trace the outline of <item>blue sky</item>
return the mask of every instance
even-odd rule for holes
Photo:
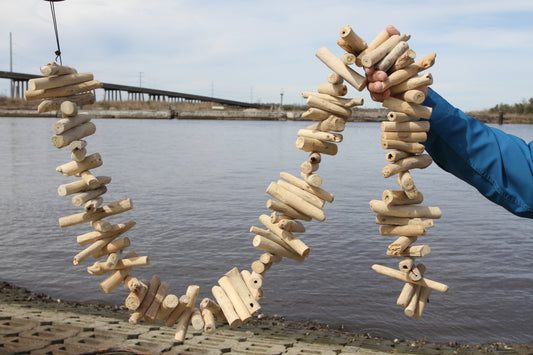
[[[81,72],[91,71],[99,81],[142,86],[250,102],[280,102],[280,92],[284,92],[284,103],[305,103],[300,94],[302,90],[316,90],[319,84],[326,81],[329,69],[315,57],[315,52],[324,45],[338,55],[344,53],[336,43],[341,26],[348,24],[369,43],[387,24],[393,24],[403,33],[411,34],[410,46],[420,58],[433,51],[437,53],[436,65],[428,71],[434,76],[433,88],[458,107],[466,111],[488,108],[500,103],[516,103],[533,96],[530,82],[533,78],[533,2],[529,0],[441,1],[383,1],[375,2],[351,0],[308,1],[292,0],[247,1],[117,0],[68,0],[55,3],[63,63],[75,67]],[[38,74],[40,66],[54,60],[55,42],[49,4],[42,0],[0,0],[0,70],[9,70],[9,32],[13,34],[13,71]],[[350,88],[347,96],[364,98],[366,107],[380,107],[371,101],[366,93]],[[9,81],[1,79],[0,95],[9,95]]]

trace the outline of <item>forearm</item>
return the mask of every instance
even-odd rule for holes
[[[433,113],[430,120],[431,126],[425,146],[427,151],[441,168],[472,185],[490,200],[502,206],[517,215],[533,219],[533,164],[530,146],[520,138],[505,133],[498,129],[490,127],[467,115],[452,106],[431,89],[424,105],[432,107]]]

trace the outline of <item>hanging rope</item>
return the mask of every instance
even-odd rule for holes
[[[55,51],[56,57],[56,62],[59,59],[60,64],[62,65],[62,61],[61,54],[59,39],[58,34],[57,23],[56,18],[54,1],[52,0],[45,0],[50,2],[50,5],[53,22],[56,40],[57,46],[57,51]]]

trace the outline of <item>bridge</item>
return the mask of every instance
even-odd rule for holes
[[[127,101],[143,101],[146,99],[150,101],[183,102],[189,102],[193,103],[200,102],[210,102],[224,105],[248,108],[260,108],[265,106],[263,105],[225,99],[177,92],[116,84],[102,82],[104,93],[104,100],[111,101],[123,101],[122,93]],[[28,89],[28,80],[36,78],[44,77],[41,75],[27,74],[8,71],[0,71],[0,78],[11,80],[11,96],[15,98],[24,98],[24,91]]]

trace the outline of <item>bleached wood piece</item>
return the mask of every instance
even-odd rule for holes
[[[410,246],[404,249],[401,253],[397,253],[393,251],[388,250],[386,254],[387,256],[402,257],[408,256],[411,257],[422,257],[428,255],[431,251],[431,249],[429,245],[417,245],[415,246]]]
[[[400,236],[399,238],[388,246],[387,253],[388,256],[398,256],[413,243],[416,242],[417,238],[416,236]]]
[[[317,196],[294,185],[284,180],[278,180],[276,184],[300,197],[311,204],[321,209],[325,205],[325,201]]]
[[[86,202],[84,206],[84,211],[89,213],[91,212],[95,212],[103,203],[103,197],[99,196],[99,197],[92,199]]]
[[[56,169],[56,171],[61,173],[65,176],[70,176],[79,174],[84,171],[99,167],[103,164],[103,162],[100,153],[93,153],[85,158],[82,162],[76,162],[72,161],[59,166]]]
[[[332,155],[336,155],[338,151],[338,146],[334,143],[327,142],[321,141],[317,139],[305,137],[298,137],[295,143],[296,148],[308,152],[318,152],[322,154]]]
[[[96,131],[96,127],[94,123],[90,121],[88,121],[72,128],[60,134],[56,134],[50,138],[53,145],[58,148],[62,148],[69,145],[72,142],[94,134]]]
[[[287,204],[269,199],[266,203],[266,207],[272,210],[283,214],[295,219],[299,219],[307,221],[310,221],[312,218],[289,206]]]
[[[439,207],[420,206],[416,205],[410,205],[390,206],[386,204],[380,200],[370,200],[370,206],[373,211],[378,214],[389,216],[397,217],[420,218],[440,219],[442,213]]]
[[[394,96],[404,101],[411,103],[417,104],[421,104],[425,101],[426,97],[426,96],[421,90],[413,89],[412,90],[408,90],[400,94]]]
[[[76,149],[71,151],[71,159],[74,161],[79,162],[85,159],[86,157],[87,151],[84,147],[83,149]]]
[[[129,310],[133,310],[133,311],[137,310],[146,294],[148,290],[150,282],[146,280],[142,282],[140,282],[140,286],[138,289],[132,290],[125,300],[125,305]]]
[[[264,278],[263,274],[257,273],[252,271],[252,272],[250,275],[249,282],[250,286],[254,289],[258,289],[262,288],[264,280]],[[262,254],[265,255],[267,254]],[[273,254],[268,254],[271,255]],[[241,275],[242,277],[242,272]]]
[[[344,84],[333,84],[328,82],[328,83],[320,83],[317,89],[318,93],[323,94],[337,96],[343,96],[347,94],[348,90],[347,86]],[[319,108],[323,108],[321,107],[316,107]]]
[[[276,225],[271,222],[269,216],[262,214],[259,218],[260,222],[271,231],[278,236],[294,250],[299,256],[307,257],[309,253],[309,247],[293,234],[289,232],[283,230]]]
[[[418,304],[418,300],[420,293],[421,287],[420,285],[416,285],[413,292],[412,296],[407,306],[404,311],[404,312],[407,316],[411,317],[414,315],[416,308]]]
[[[203,329],[206,334],[214,334],[216,331],[216,325],[215,318],[212,312],[208,309],[205,309],[201,310],[201,315],[203,319],[204,323],[204,327]]]
[[[381,141],[401,141],[407,143],[416,143],[425,142],[427,139],[427,132],[403,132],[383,132],[381,135]]]
[[[355,64],[356,56],[352,53],[343,53],[340,57],[341,61],[347,66]]]
[[[297,255],[297,254],[292,247],[288,244],[281,238],[279,236],[268,230],[264,230],[260,228],[253,226],[249,229],[252,234],[256,234],[262,236],[275,243],[280,245],[284,248],[293,253]]]
[[[398,70],[390,74],[384,82],[383,80],[382,88],[382,92],[392,87],[401,83],[420,72],[429,68],[435,63],[436,54],[437,53],[433,52],[416,62],[411,64],[404,68]]]
[[[97,249],[94,253],[92,253],[93,258],[97,259],[101,257],[117,251],[123,250],[131,245],[130,239],[126,237],[122,237],[124,238],[114,240],[108,243],[101,248]]]
[[[428,167],[433,161],[431,157],[427,154],[418,155],[410,156],[387,165],[383,168],[382,173],[383,177],[386,178],[405,171],[415,169],[423,169]]]
[[[355,33],[350,25],[344,25],[340,31],[340,38],[337,42],[339,46],[348,52],[356,55],[364,50],[368,47],[367,43],[359,36]]]
[[[411,300],[416,289],[417,285],[407,282],[406,282],[403,287],[401,292],[397,300],[397,305],[403,308],[406,308]]]
[[[399,150],[404,151],[411,154],[420,154],[424,152],[425,148],[424,144],[416,143],[410,143],[398,140],[382,140],[381,143],[382,148],[385,149]]]
[[[340,117],[331,115],[326,119],[316,123],[307,127],[307,129],[313,130],[317,130],[325,132],[330,131],[336,132],[340,132],[344,131],[346,124],[346,120]]]
[[[113,240],[119,236],[113,235],[112,236],[100,239],[96,241],[80,252],[74,256],[73,263],[75,265],[77,265],[84,260],[95,253]]]
[[[241,270],[241,275],[250,292],[253,296],[256,301],[261,301],[263,296],[263,292],[261,288],[257,288],[252,287],[251,277],[251,273],[247,270]]]
[[[270,253],[295,260],[300,262],[304,261],[305,257],[299,255],[291,250],[286,248],[275,242],[267,238],[260,235],[256,235],[253,240],[253,246]]]
[[[334,199],[334,195],[321,188],[310,185],[303,180],[296,177],[286,172],[280,172],[280,177],[290,183],[297,187],[314,195],[321,199],[326,201],[332,203]],[[295,219],[301,219],[300,217]]]
[[[55,76],[51,76],[39,78],[35,78],[28,80],[28,86],[29,90],[42,90],[62,87],[80,83],[90,81],[94,79],[93,73],[88,72],[83,73],[78,73],[70,74]]]
[[[402,122],[415,121],[419,121],[420,119],[418,117],[406,114],[407,113],[399,112],[392,111],[387,114],[387,119],[392,122]]]
[[[63,118],[67,118],[74,117],[78,114],[78,106],[74,103],[70,101],[65,101],[61,103],[60,108],[61,113]]]
[[[186,294],[190,299],[186,305],[185,309],[182,314],[178,320],[178,323],[176,327],[176,334],[175,332],[174,340],[179,343],[183,343],[185,338],[194,308],[199,291],[199,286],[195,285],[190,285],[187,289]]]
[[[170,314],[179,304],[179,299],[176,295],[172,294],[167,294],[161,303],[161,304],[156,316],[156,320],[161,321],[161,322],[166,320]]]
[[[352,109],[339,105],[327,100],[321,98],[315,95],[312,95],[307,98],[306,103],[310,106],[329,112],[331,114],[347,119],[352,115]]]
[[[212,300],[208,298],[204,298],[201,302],[200,305],[200,309],[202,310],[207,309],[212,313],[213,313],[218,320],[222,322],[227,322],[227,321],[221,308],[217,303]]]
[[[300,166],[300,171],[305,174],[309,174],[314,172],[318,170],[319,168],[319,164],[314,164],[309,161],[304,161]]]
[[[375,68],[376,70],[387,71],[392,67],[400,56],[409,49],[409,44],[405,41],[399,41],[380,61],[376,63]]]
[[[430,121],[420,121],[400,122],[396,122],[385,121],[381,122],[381,132],[428,132],[430,128]]]
[[[302,91],[302,98],[308,98],[311,96],[316,96],[320,98],[345,107],[349,107],[360,106],[364,104],[364,99],[360,98],[343,98],[326,94],[317,93],[309,91]]]
[[[87,145],[87,141],[83,140],[75,140],[68,145],[68,149],[71,151],[85,149]]]
[[[102,219],[107,217],[125,212],[132,209],[133,205],[131,199],[126,199],[114,202],[100,208],[94,213],[90,213],[84,212],[72,215],[59,218],[59,223],[61,227],[66,227],[74,225],[93,221]]]
[[[342,142],[343,138],[342,134],[331,133],[318,131],[319,130],[300,129],[297,134],[300,137],[305,137],[317,139],[323,141],[338,143]]]
[[[326,47],[322,47],[316,52],[316,56],[333,71],[340,75],[342,78],[359,91],[361,91],[366,87],[367,79],[349,67],[344,64],[341,59],[336,56],[330,51]]]
[[[431,73],[424,73],[426,74],[416,75],[409,78],[403,82],[390,88],[391,95],[395,95],[406,91],[416,89],[433,84],[433,78]]]
[[[200,309],[196,308],[194,308],[191,315],[191,324],[195,330],[203,330],[205,325],[205,323],[201,313]]]
[[[449,288],[445,285],[441,283],[428,279],[424,277],[419,281],[412,281],[405,272],[393,269],[382,265],[374,264],[372,267],[373,270],[380,274],[398,279],[398,280],[415,284],[430,288],[437,291],[442,292],[447,292]]]
[[[260,261],[264,263],[278,263],[282,261],[282,257],[281,256],[272,254],[267,252],[268,253],[263,253],[260,257]]]
[[[412,199],[408,198],[404,191],[392,190],[384,190],[382,197],[383,201],[388,205],[402,205],[415,204],[419,204],[423,202],[423,197],[422,193],[418,193],[416,197]]]
[[[399,160],[407,157],[413,155],[409,153],[404,151],[397,150],[393,150],[388,152],[387,151],[386,157],[385,155],[386,160],[392,163],[393,163]]]
[[[124,283],[124,288],[127,290],[131,291],[135,291],[140,289],[142,285],[142,282],[140,281],[135,277],[131,275],[129,275],[125,278]]]
[[[229,299],[241,321],[241,322],[245,322],[249,321],[252,317],[251,313],[248,309],[246,305],[236,290],[227,276],[222,276],[218,281],[218,283],[225,293]]]
[[[230,327],[238,327],[242,323],[234,308],[232,303],[229,298],[226,294],[224,290],[219,286],[212,286],[212,293],[223,312],[226,319]]]
[[[61,134],[73,128],[90,121],[91,117],[90,115],[83,113],[85,114],[79,114],[75,116],[67,118],[63,118],[57,121],[53,124],[52,129],[55,134]]]
[[[310,174],[306,174],[302,172],[301,175],[302,178],[305,182],[311,186],[319,188],[322,184],[322,179],[320,175],[312,173]]]
[[[111,266],[107,265],[107,260],[105,263],[104,261],[96,262],[91,266],[87,268],[88,272],[94,275],[102,275],[112,270],[126,269],[131,269],[134,267],[144,266],[149,265],[150,261],[148,256],[127,256],[122,259],[118,260],[117,261],[115,266]]]
[[[82,205],[86,202],[90,200],[98,197],[106,193],[108,188],[104,185],[100,187],[92,190],[88,190],[83,192],[81,192],[72,197],[72,204],[77,207],[81,206]]]
[[[254,272],[262,274],[264,273],[270,268],[271,264],[265,263],[264,263],[260,260],[256,260],[251,264],[251,268],[253,271]]]
[[[409,198],[414,198],[418,195],[418,191],[415,185],[412,177],[409,171],[404,171],[399,173],[397,177],[397,181],[398,185],[402,188],[408,197]]]
[[[306,230],[304,225],[298,221],[290,219],[285,219],[278,222],[279,227],[284,230],[289,232],[296,233],[304,233]]]
[[[390,37],[390,35],[387,30],[383,30],[368,44],[367,48],[357,55],[355,64],[360,67],[362,67],[363,66],[361,60],[364,55],[376,48],[384,42]]]
[[[72,96],[73,95],[94,90],[103,87],[103,84],[96,80],[92,80],[86,82],[55,88],[48,89],[42,90],[28,90],[24,92],[27,101],[32,101],[41,99]]]
[[[63,75],[77,73],[76,69],[72,67],[62,65],[58,65],[58,64],[54,62],[41,66],[40,69],[41,73],[46,76],[59,75]]]
[[[160,283],[153,300],[149,307],[146,311],[144,315],[144,320],[152,324],[155,320],[160,307],[168,291],[169,287],[168,283],[164,281]]]
[[[184,312],[187,306],[190,301],[190,297],[187,295],[183,295],[179,298],[179,302],[178,304],[172,311],[167,318],[164,324],[168,327],[172,327],[177,322],[180,317]]]
[[[411,49],[407,49],[396,61],[393,65],[391,69],[388,71],[393,72],[399,70],[406,67],[414,62],[416,58],[416,52]]]
[[[306,215],[311,217],[319,221],[325,221],[325,215],[323,211],[319,208],[309,203],[299,196],[284,188],[278,184],[273,181],[267,188],[266,192],[273,197]]]
[[[327,119],[327,118],[332,114],[327,111],[318,108],[312,107],[302,113],[302,118],[311,120],[320,121]]]
[[[234,289],[237,293],[240,298],[243,302],[247,309],[252,315],[257,312],[261,310],[261,307],[257,301],[253,297],[245,283],[238,269],[235,267],[225,274],[225,275],[229,280]]]
[[[109,293],[121,283],[122,283],[131,270],[131,268],[123,268],[125,269],[115,270],[114,269],[113,273],[104,280],[99,284],[99,288],[105,293]],[[131,255],[137,255],[133,252],[130,252]]]
[[[383,225],[379,227],[379,233],[383,236],[404,236],[408,237],[421,236],[425,236],[426,232],[425,228],[419,225],[409,225],[395,226]]]
[[[424,310],[427,303],[429,299],[429,297],[432,291],[432,289],[426,287],[422,287],[419,294],[417,306],[415,312],[412,316],[413,318],[417,319],[421,319]]]
[[[424,264],[418,264],[418,265],[414,267],[410,270],[408,274],[410,279],[414,281],[418,281],[421,280],[426,270],[426,268]]]
[[[84,93],[80,94],[58,98],[54,98],[43,100],[38,106],[37,112],[40,114],[46,112],[52,111],[56,111],[60,110],[60,107],[63,102],[68,101],[74,103],[79,107],[86,105],[90,105],[95,103],[95,98],[94,94],[90,93]]]
[[[328,83],[335,84],[342,84],[344,81],[345,80],[336,73],[332,72],[333,73],[329,73],[327,77]]]
[[[153,275],[150,282],[150,285],[146,294],[138,308],[130,315],[129,320],[129,324],[137,324],[142,318],[150,306],[154,298],[161,283],[160,275]]]
[[[311,152],[309,155],[309,161],[314,164],[319,164],[321,161],[321,157],[320,153],[315,152]]]
[[[394,35],[390,36],[387,40],[374,49],[366,52],[361,58],[361,62],[363,66],[368,68],[373,66],[385,57],[388,53],[392,51],[398,43],[407,41],[410,37],[410,35],[403,34],[399,35]]]
[[[409,218],[393,217],[381,215],[376,215],[376,224],[381,225],[402,225],[415,224],[423,226],[425,228],[430,228],[434,227],[434,223],[433,219],[413,218]]]
[[[97,220],[95,221],[91,221],[91,227],[96,231],[101,233],[105,233],[110,231],[112,228],[113,227],[110,222],[103,220]]]
[[[59,186],[57,191],[59,196],[65,196],[80,192],[86,191],[92,188],[96,188],[101,185],[105,185],[111,183],[111,178],[106,176],[99,176],[95,178],[98,184],[99,185],[93,184],[91,186],[83,180],[75,181],[67,184],[63,184]],[[81,172],[82,179],[84,172]]]
[[[401,261],[399,263],[399,270],[404,271],[402,272],[407,272],[411,271],[414,265],[414,258],[410,257],[403,257]]]
[[[117,237],[128,231],[130,229],[137,223],[132,220],[126,223],[120,223],[113,225],[110,231],[103,233],[104,232],[95,231],[87,233],[77,236],[77,241],[80,246],[84,246],[94,242],[101,239],[107,238],[113,236]]]

